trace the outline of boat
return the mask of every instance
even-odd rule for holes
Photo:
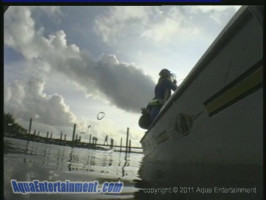
[[[246,199],[262,199],[263,139],[263,6],[242,6],[231,19],[194,67],[179,87],[172,95],[161,110],[158,116],[140,141],[145,157],[140,173],[142,179],[148,181],[156,179],[176,183],[177,178],[179,185],[207,185],[211,187],[218,185],[229,186],[256,187],[256,196],[247,196]]]

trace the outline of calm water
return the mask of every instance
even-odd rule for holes
[[[19,199],[28,199],[33,200],[50,199],[133,199],[135,194],[138,190],[135,186],[135,182],[139,180],[138,171],[140,167],[143,154],[131,154],[126,157],[124,153],[108,151],[103,151],[87,149],[66,147],[42,143],[30,142],[8,138],[4,138],[4,195],[6,200]],[[117,195],[99,194],[62,194],[58,195],[46,194],[29,194],[25,195],[17,194],[13,194],[10,184],[10,179],[15,179],[19,181],[43,180],[52,181],[63,181],[67,180],[74,181],[99,181],[100,184],[106,181],[116,181],[120,180],[125,184],[121,194]]]
[[[127,156],[124,153],[77,148],[73,148],[41,143],[31,142],[16,139],[4,138],[4,195],[6,200],[18,200],[22,199],[35,200],[75,199],[79,200],[98,199],[110,199],[114,200],[125,199],[148,199],[153,200],[157,199],[176,200],[239,200],[262,200],[262,170],[261,166],[251,166],[247,165],[239,166],[219,165],[215,166],[205,165],[189,165],[189,166],[167,162],[160,162],[155,159],[151,160],[141,154],[131,154]],[[30,181],[34,180],[47,181],[64,181],[68,180],[73,181],[99,181],[100,184],[106,181],[121,181],[125,184],[121,194],[38,194],[13,194],[10,183],[10,179],[15,179],[19,181]],[[208,192],[208,188],[213,188],[214,186],[227,188],[232,187],[240,187],[249,188],[256,187],[256,193],[250,194],[220,194],[196,192],[197,188],[201,188],[203,192]],[[173,192],[175,188],[179,188],[179,192]],[[153,189],[153,194],[149,189]]]

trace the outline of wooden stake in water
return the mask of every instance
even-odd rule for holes
[[[72,142],[72,146],[74,144],[75,136],[76,124],[75,123],[73,129]]]
[[[114,141],[111,137],[110,144],[111,142],[110,147],[110,149],[112,149],[114,144]]]
[[[129,140],[129,153],[131,153],[131,140]]]
[[[126,143],[126,154],[128,151],[128,144],[129,132],[129,128],[127,128],[127,132]]]
[[[122,150],[122,139],[121,137],[120,144],[120,153]]]
[[[30,118],[29,129],[28,135],[29,134],[31,133],[32,122],[32,118]]]

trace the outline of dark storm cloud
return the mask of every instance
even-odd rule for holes
[[[123,109],[132,111],[139,112],[141,106],[146,106],[147,102],[152,98],[154,86],[154,83],[150,77],[146,75],[144,75],[142,71],[134,66],[121,63],[117,60],[115,56],[107,55],[103,55],[97,63],[94,69],[98,77],[95,79],[100,90],[110,99],[112,103]]]

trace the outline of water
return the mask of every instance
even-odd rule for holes
[[[39,200],[49,198],[49,200],[56,199],[133,199],[135,194],[139,189],[135,187],[135,182],[141,180],[138,176],[138,171],[140,167],[143,154],[131,154],[126,156],[125,153],[87,149],[67,147],[41,143],[31,142],[9,138],[4,138],[4,195],[6,200],[19,199]],[[106,181],[121,181],[125,184],[121,194],[65,194],[29,194],[25,195],[19,194],[13,194],[10,182],[11,179],[15,179],[18,181],[29,181],[33,180],[48,181],[63,181],[67,180],[74,181],[99,181],[100,184]]]
[[[102,199],[116,200],[123,199],[148,199],[153,200],[157,199],[176,200],[204,200],[208,199],[223,200],[262,200],[262,170],[261,166],[244,165],[240,166],[224,165],[185,165],[174,163],[171,160],[162,162],[148,157],[144,157],[143,154],[131,154],[127,156],[123,153],[117,152],[67,147],[41,143],[31,142],[8,138],[4,138],[4,195],[6,200],[30,200],[79,199],[77,200]],[[29,194],[25,195],[12,193],[10,179],[15,179],[19,181],[30,181],[34,180],[47,181],[66,181],[66,180],[83,182],[98,181],[100,184],[107,181],[112,182],[120,181],[124,183],[124,188],[120,194],[106,194],[102,193],[94,194],[89,193],[83,194]],[[249,188],[256,188],[256,193],[242,194],[214,194],[213,190],[209,195],[208,191],[216,186],[228,188],[232,187]],[[203,193],[197,192],[199,187]]]

